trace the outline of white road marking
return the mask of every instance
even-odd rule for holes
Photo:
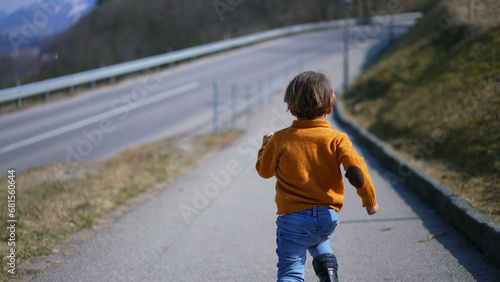
[[[51,138],[76,129],[119,115],[123,114],[124,112],[131,109],[127,106],[121,106],[121,107],[93,116],[68,125],[43,133],[26,139],[0,148],[0,154],[6,153],[32,144]],[[155,95],[140,101],[138,101],[138,105],[133,109],[138,108],[175,96],[195,89],[199,87],[199,82],[192,82],[182,86],[172,89],[161,94]]]

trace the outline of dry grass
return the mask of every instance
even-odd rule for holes
[[[94,227],[103,221],[115,210],[129,201],[158,187],[163,183],[172,181],[191,168],[209,153],[226,146],[242,133],[231,129],[216,136],[210,135],[187,139],[173,138],[150,144],[131,148],[120,153],[111,159],[101,162],[77,163],[70,166],[63,164],[54,164],[41,168],[32,170],[16,176],[16,202],[17,206],[16,215],[18,222],[16,233],[17,240],[16,253],[19,262],[23,263],[52,253],[55,248],[77,232]],[[0,278],[13,278],[7,273],[6,258],[4,254],[8,253],[8,244],[0,244],[0,251],[2,258],[2,274]],[[7,199],[7,190],[3,188],[0,192],[0,199]],[[7,221],[7,212],[1,212],[0,219],[3,223]],[[7,232],[2,232],[2,242],[6,242],[8,238]],[[19,274],[29,274],[21,268],[16,269]],[[0,183],[7,183],[7,178],[1,178]]]

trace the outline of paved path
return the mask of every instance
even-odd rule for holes
[[[200,165],[173,184],[165,185],[165,190],[143,205],[123,216],[92,239],[83,244],[75,253],[38,276],[33,281],[276,281],[274,180],[262,180],[253,169],[262,134],[290,125],[291,117],[285,110],[281,94],[253,117],[245,135],[232,145],[202,161]],[[353,188],[348,186],[345,207],[340,214],[341,223],[331,241],[340,265],[339,274],[341,281],[500,281],[500,270],[488,260],[465,238],[405,187],[398,183],[392,183],[382,177],[384,170],[362,147],[359,151],[365,157],[377,188],[381,211],[375,215],[368,216]],[[306,281],[316,281],[311,265],[312,258],[308,256]]]

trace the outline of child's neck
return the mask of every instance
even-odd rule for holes
[[[303,118],[296,117],[298,121],[299,119],[299,121],[306,120],[326,120],[327,114],[325,114],[322,116],[311,119]]]

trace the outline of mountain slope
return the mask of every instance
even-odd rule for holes
[[[95,4],[95,0],[61,1],[60,2],[44,0],[40,3],[33,3],[31,6],[19,9],[9,14],[2,12],[0,6],[0,53],[9,53],[32,47],[39,47],[52,36],[61,32],[71,27],[82,16],[89,12]]]

